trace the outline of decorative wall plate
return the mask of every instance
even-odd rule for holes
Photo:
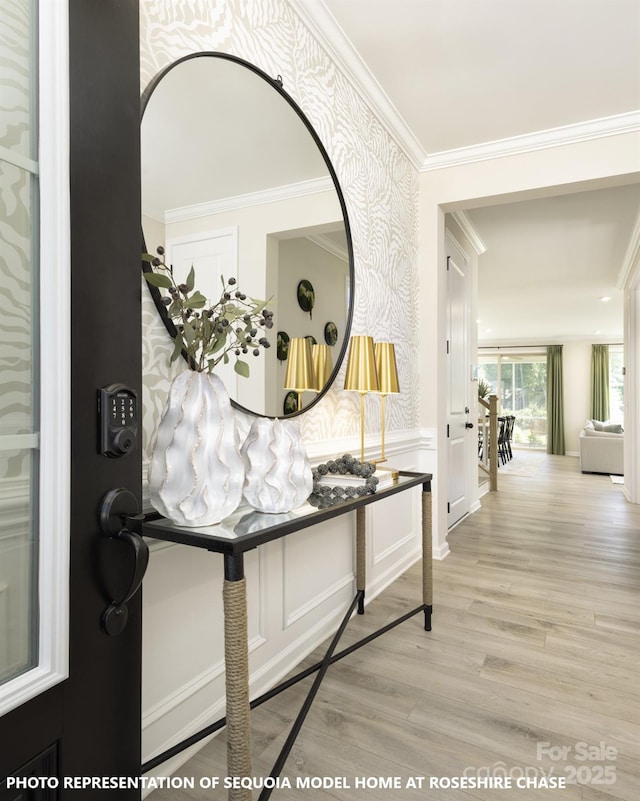
[[[336,324],[333,322],[327,322],[324,329],[324,338],[327,345],[333,346],[336,344],[338,337],[338,330]]]
[[[298,303],[301,309],[306,312],[309,312],[311,320],[312,318],[312,310],[315,303],[315,292],[311,283],[308,280],[304,279],[299,282],[297,289],[297,295]]]
[[[277,331],[277,348],[276,350],[277,358],[280,362],[287,360],[288,356],[290,337],[286,332],[282,331]]]
[[[283,407],[283,413],[286,415],[294,413],[298,411],[298,397],[297,392],[292,390],[287,393],[284,400]]]

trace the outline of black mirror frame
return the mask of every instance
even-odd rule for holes
[[[300,416],[316,405],[327,392],[334,382],[347,352],[353,316],[354,302],[355,276],[352,238],[345,200],[336,173],[329,157],[316,131],[307,117],[298,105],[284,90],[281,75],[274,79],[258,67],[234,55],[215,51],[201,51],[181,57],[157,73],[149,83],[141,96],[141,123],[150,98],[160,82],[167,74],[181,63],[196,58],[207,57],[224,59],[245,67],[267,82],[290,106],[296,113],[305,126],[319,150],[327,167],[337,193],[343,217],[348,250],[349,270],[349,305],[343,342],[332,372],[324,387],[311,402],[302,409],[287,415],[266,415],[246,408],[231,398],[232,406],[240,411],[256,417],[268,417],[274,419],[288,419]],[[171,338],[175,338],[177,331],[173,322],[168,316],[166,307],[163,303],[159,289],[146,282],[157,310]],[[148,252],[141,224],[142,253]],[[151,272],[151,266],[148,262],[142,261],[142,272]],[[186,353],[182,353],[186,361]]]

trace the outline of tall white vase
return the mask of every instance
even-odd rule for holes
[[[255,418],[241,450],[245,466],[244,499],[254,508],[262,512],[275,513],[282,513],[290,511],[302,505],[311,493],[313,484],[312,473],[296,421],[265,418]]]
[[[216,375],[186,370],[172,381],[166,407],[158,427],[148,475],[151,502],[155,509],[178,525],[193,527],[216,524],[234,511],[241,501],[244,478],[244,465],[240,453],[234,415],[224,384]]]

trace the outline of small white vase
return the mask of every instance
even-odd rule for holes
[[[265,418],[255,418],[241,451],[245,467],[244,497],[248,504],[257,510],[274,514],[287,512],[302,505],[311,493],[313,484],[312,473],[296,421]]]
[[[151,503],[157,511],[178,525],[192,527],[216,524],[233,512],[241,502],[244,479],[244,465],[240,454],[234,414],[223,382],[216,375],[186,370],[172,381],[166,406],[158,427],[148,475]]]

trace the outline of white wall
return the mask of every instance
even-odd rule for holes
[[[565,419],[565,450],[567,455],[579,456],[579,434],[589,416],[590,394],[591,342],[566,342],[563,347],[563,375]]]

